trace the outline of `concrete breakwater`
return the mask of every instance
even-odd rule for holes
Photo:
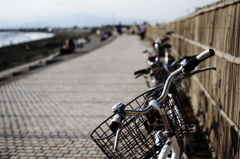
[[[27,42],[16,45],[7,46],[0,48],[0,71],[1,71],[20,65],[39,59],[46,57],[57,52],[61,46],[62,46],[66,39],[71,38],[75,39],[76,38],[81,38],[89,35],[91,30],[87,29],[60,29],[53,32],[55,36],[50,38]]]

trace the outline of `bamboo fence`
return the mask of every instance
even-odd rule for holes
[[[190,79],[189,93],[194,112],[207,135],[214,151],[213,158],[224,159],[240,159],[240,77],[240,0],[233,0],[231,1],[223,1],[201,8],[184,18],[165,24],[158,26],[149,26],[147,29],[147,37],[153,40],[164,35],[168,31],[174,31],[174,34],[171,35],[172,53],[175,57],[180,57],[184,55],[194,55],[210,48],[215,49],[216,55],[200,64],[199,68],[215,66],[218,70],[214,71],[209,71],[195,76]]]

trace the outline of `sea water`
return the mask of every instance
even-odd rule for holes
[[[6,46],[19,44],[25,42],[33,41],[43,39],[50,38],[54,36],[54,34],[52,33],[36,32],[0,32],[0,47]]]

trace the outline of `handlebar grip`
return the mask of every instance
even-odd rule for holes
[[[215,51],[212,49],[208,49],[204,51],[195,57],[199,60],[202,61],[210,57],[215,55]]]
[[[116,133],[119,127],[120,123],[122,119],[122,118],[119,114],[115,114],[117,115],[114,115],[112,120],[110,121],[110,125],[109,126],[111,130],[115,133]]]
[[[169,37],[165,37],[161,39],[161,43],[164,43],[165,41],[169,40]]]
[[[186,65],[183,65],[185,70],[187,71],[191,71],[195,69],[196,66],[198,66],[198,64],[210,57],[215,55],[215,51],[212,49],[208,49],[199,54],[187,60],[188,62],[187,61]]]
[[[134,71],[134,75],[143,74],[148,74],[150,72],[150,68],[145,68],[147,69],[142,69],[135,72]]]

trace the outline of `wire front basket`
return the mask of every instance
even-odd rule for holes
[[[114,115],[111,116],[102,123],[92,132],[91,137],[108,158],[126,159],[127,158],[155,158],[159,153],[165,143],[167,139],[162,132],[164,128],[161,116],[157,112],[153,111],[145,115],[137,116],[126,116],[121,123],[122,129],[121,133],[119,137],[118,151],[117,152],[114,150],[114,146],[115,138],[116,134],[109,129],[110,122]],[[176,137],[179,143],[183,137],[189,132],[189,124],[187,116],[180,102],[179,96],[174,84],[172,85],[168,94],[165,100],[162,104],[164,106],[164,110],[175,133]],[[146,92],[137,97],[127,104],[125,107],[126,110],[140,110],[144,109],[148,105],[150,101],[157,98],[161,95],[163,87],[161,86]]]

